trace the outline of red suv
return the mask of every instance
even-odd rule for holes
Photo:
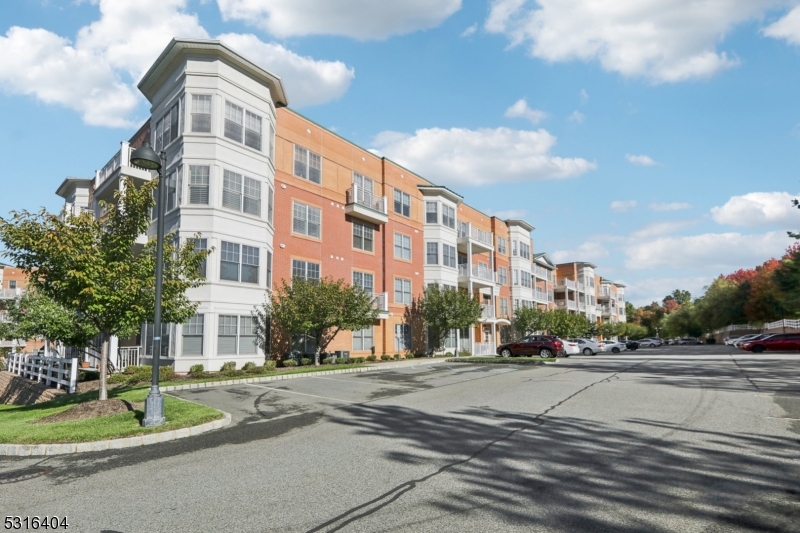
[[[764,338],[754,339],[739,344],[739,348],[743,350],[750,351],[754,353],[761,353],[765,351],[795,351],[800,350],[800,334],[777,334]]]
[[[563,342],[555,336],[543,335],[530,335],[513,342],[500,345],[497,349],[497,354],[503,357],[527,356],[538,355],[541,357],[547,357],[562,356],[566,355]]]

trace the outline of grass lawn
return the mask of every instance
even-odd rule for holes
[[[165,425],[155,428],[144,428],[139,425],[144,413],[141,409],[107,416],[62,422],[35,424],[36,420],[68,409],[79,403],[97,399],[98,391],[93,391],[82,394],[62,396],[51,401],[30,406],[0,405],[0,444],[39,444],[85,442],[133,436],[177,429],[197,425],[224,417],[221,412],[211,408],[165,395],[165,414],[167,421]],[[120,388],[109,390],[109,398],[116,398],[133,403],[140,403],[144,401],[149,391],[148,387]]]
[[[448,359],[445,362],[454,363],[467,363],[490,364],[523,364],[532,365],[541,364],[545,362],[555,362],[557,358],[526,357],[483,357],[478,356],[474,357],[467,357]]]
[[[279,368],[272,372],[261,373],[257,374],[250,374],[239,376],[225,376],[220,373],[213,373],[213,375],[208,377],[195,379],[191,378],[167,381],[160,382],[160,386],[187,385],[185,384],[225,381],[233,381],[254,378],[268,377],[289,374],[297,374],[336,370],[341,370],[366,367],[371,365],[365,364],[350,364],[340,365],[321,365],[318,367],[312,365],[297,367],[286,367]]]

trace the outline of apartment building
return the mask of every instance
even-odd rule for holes
[[[482,301],[481,323],[467,330],[451,332],[446,349],[465,349],[477,354],[492,354],[498,341],[508,340],[513,310],[521,306],[555,307],[556,267],[544,253],[533,254],[532,225],[522,220],[501,220],[469,207],[458,193],[433,183],[414,172],[358,146],[286,107],[289,102],[280,79],[218,41],[176,39],[166,48],[138,85],[151,104],[151,117],[92,178],[66,178],[56,192],[65,200],[64,214],[88,211],[102,217],[100,200],[112,201],[125,176],[140,185],[155,175],[130,164],[130,153],[148,139],[157,151],[166,150],[166,230],[212,251],[203,270],[207,283],[187,294],[199,304],[197,315],[187,323],[162,326],[162,355],[181,372],[198,363],[215,370],[223,361],[257,361],[265,356],[256,345],[251,310],[264,301],[266,290],[298,277],[344,279],[373,293],[378,316],[371,328],[355,332],[340,332],[327,350],[347,350],[352,356],[427,350],[425,331],[408,314],[408,306],[431,284],[466,290]],[[144,325],[137,338],[112,340],[112,351],[134,356],[144,364],[152,354],[152,325]],[[309,352],[315,349],[310,338],[274,339],[271,351],[280,355],[291,349]],[[155,221],[139,243],[155,237]]]
[[[0,263],[0,322],[7,320],[6,313],[8,302],[23,295],[27,287],[27,277],[22,270],[7,264]],[[29,351],[39,349],[43,344],[42,340],[30,339],[22,339],[6,340],[0,339],[0,348],[10,348]]]
[[[596,274],[597,265],[587,262],[557,263],[556,268],[557,283],[555,287],[555,302],[556,308],[583,315],[593,323],[612,322],[626,322],[624,311],[624,284],[612,282]]]

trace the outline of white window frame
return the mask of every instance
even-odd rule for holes
[[[411,253],[412,245],[410,236],[395,231],[394,236],[394,257],[405,260],[411,260]],[[398,238],[400,239],[398,245]]]
[[[371,224],[364,222],[354,220],[352,224],[353,228],[352,232],[353,236],[353,248],[368,252],[374,252],[374,234],[375,228]]]
[[[398,189],[394,189],[393,202],[394,212],[406,217],[410,217],[410,198],[411,198],[409,194]]]
[[[322,171],[321,156],[295,143],[294,148],[294,152],[293,175],[317,184],[321,184],[321,177]]]
[[[213,133],[213,96],[210,94],[192,94],[191,133]],[[199,127],[207,122],[207,130]],[[195,129],[195,117],[197,117],[197,123],[198,129]]]
[[[394,298],[395,303],[410,305],[412,302],[413,297],[412,288],[412,280],[407,278],[395,277]]]
[[[292,259],[292,279],[299,278],[306,280],[321,280],[321,264],[299,259]],[[309,276],[309,273],[316,273],[316,276]],[[317,268],[308,268],[312,266]]]
[[[302,203],[303,202],[293,201],[292,216],[292,233],[319,239],[321,238],[321,228],[322,224],[321,209],[317,207]]]

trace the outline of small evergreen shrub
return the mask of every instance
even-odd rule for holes
[[[384,361],[388,361],[392,359],[392,356],[391,356],[387,354],[382,354],[381,356],[381,360]]]
[[[409,353],[404,357],[407,359],[414,359],[416,357],[415,354]]]
[[[377,356],[375,355],[370,355],[366,358],[368,362],[373,362],[377,361]]]
[[[417,352],[415,353],[414,354],[414,358],[421,358],[425,356],[426,355],[422,352]]]
[[[191,366],[188,373],[191,375],[200,375],[204,374],[204,365],[200,364],[196,364]]]
[[[257,365],[253,362],[247,362],[243,365],[242,369],[246,372],[251,371],[256,368],[257,368]]]
[[[445,357],[452,357],[453,355],[453,353],[449,351],[448,350],[445,354]]]
[[[303,366],[307,366],[311,364],[311,359],[307,358],[302,358],[301,361],[301,365]]]
[[[220,370],[222,372],[228,372],[235,371],[236,369],[236,362],[232,361],[228,362],[224,362]]]
[[[459,352],[459,356],[462,357],[469,357],[472,355],[470,351],[465,349],[463,349]]]
[[[288,359],[283,361],[283,366],[286,367],[292,367],[297,366],[297,362],[293,359]]]
[[[126,367],[125,372],[114,374],[109,377],[109,383],[124,383],[132,385],[139,383],[145,383],[152,380],[152,366],[131,366]],[[174,369],[170,366],[165,366],[159,368],[159,382],[174,380],[175,374]]]
[[[401,354],[394,354],[394,359],[397,360],[401,360],[402,358]]]
[[[366,358],[364,357],[355,357],[350,360],[357,364],[361,364],[365,362]]]
[[[276,368],[276,361],[272,360],[268,360],[264,362],[263,368],[265,372],[271,372],[275,370]]]
[[[321,364],[327,365],[332,364],[333,360],[331,357],[327,357],[321,361],[323,363]]]

